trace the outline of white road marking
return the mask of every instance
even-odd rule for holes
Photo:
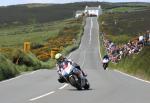
[[[66,87],[67,85],[68,87],[68,84],[64,84],[63,86],[59,88],[60,90]]]
[[[38,70],[34,71],[29,74],[33,74],[37,72]]]
[[[84,51],[83,61],[81,66],[82,68],[85,62],[85,57],[86,51]]]
[[[90,35],[89,44],[91,44],[91,36],[92,34],[93,22],[91,17],[91,22]]]
[[[113,70],[116,72],[120,73],[124,75],[135,79],[143,82],[150,83],[150,81],[147,81],[136,77],[122,72],[117,70]]]
[[[72,55],[72,54],[71,52],[68,57],[69,59]]]
[[[16,79],[20,78],[26,75],[26,74],[22,75],[21,75],[7,80],[1,81],[0,83],[4,83],[9,82]]]
[[[82,46],[80,42],[80,44],[79,48],[80,50]]]
[[[45,94],[31,99],[28,101],[34,101],[41,98],[45,97],[51,94],[55,93],[55,91],[51,91],[51,92]]]
[[[6,80],[0,82],[1,83],[5,83],[9,82],[13,80],[19,79],[19,78],[23,77],[34,74],[35,73],[41,70],[37,70],[32,72],[27,72],[24,74],[22,74],[13,78]]]
[[[100,45],[100,38],[98,33],[98,37],[99,49],[99,53],[101,61],[102,61],[102,58],[101,54],[100,50],[101,52]]]
[[[28,74],[23,74],[13,78],[6,80],[0,82],[1,83],[6,83],[16,79],[18,79],[25,76],[32,74],[33,73],[26,73]]]

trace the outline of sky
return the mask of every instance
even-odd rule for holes
[[[76,2],[91,1],[97,1],[102,2],[100,1],[111,2],[150,2],[150,0],[0,0],[0,6],[4,6],[13,5],[21,4],[34,3],[65,3]]]

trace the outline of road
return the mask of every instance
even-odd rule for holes
[[[81,65],[82,69],[88,74],[88,79],[91,85],[91,86],[90,90],[86,90],[80,91],[77,90],[73,87],[69,85],[65,84],[61,84],[57,82],[57,77],[56,68],[49,70],[43,69],[45,70],[40,70],[22,75],[10,80],[0,82],[0,102],[3,103],[59,103],[64,103],[68,102],[75,103],[150,103],[150,83],[138,80],[129,76],[127,76],[113,70],[108,70],[104,71],[102,67],[102,65],[100,61],[99,46],[99,42],[98,38],[99,32],[99,26],[96,17],[90,17],[86,19],[86,21],[85,30],[82,39],[79,49],[78,49],[70,54],[69,57],[70,58],[74,61]]]

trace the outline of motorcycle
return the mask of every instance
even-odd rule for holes
[[[108,66],[109,60],[109,59],[103,59],[103,67],[105,71]]]
[[[71,85],[79,90],[86,89],[84,90],[88,90],[90,87],[90,85],[86,77],[83,76],[81,79],[81,76],[80,76],[82,72],[80,72],[82,71],[78,69],[73,66],[69,63],[68,63],[64,71],[62,72],[63,76],[62,76],[66,83],[72,84]]]
[[[108,66],[108,63],[103,63],[103,67],[105,71]]]

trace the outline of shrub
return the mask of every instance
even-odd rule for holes
[[[0,54],[0,80],[8,79],[14,77],[18,74],[19,74],[19,72],[14,64],[8,59],[4,56],[5,55]]]

